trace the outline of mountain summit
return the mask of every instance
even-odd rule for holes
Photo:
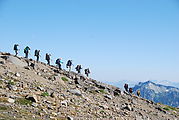
[[[141,91],[141,95],[142,97],[153,101],[157,103],[160,103],[175,107],[179,107],[179,88],[169,86],[165,86],[160,84],[155,84],[154,82],[148,81],[146,82],[141,83],[143,82],[141,82],[132,89],[135,91],[135,93],[138,89],[139,90]]]
[[[71,72],[64,70],[60,70],[55,66],[51,66],[41,62],[38,63],[31,59],[27,59],[20,57],[16,57],[8,53],[0,53],[0,119],[3,120],[85,120],[83,119],[90,120],[179,120],[179,109],[164,105],[155,103],[149,100],[147,100],[125,92],[114,86],[109,85],[105,84],[84,76],[84,75]],[[150,88],[157,89],[153,83],[150,85],[148,84]],[[161,90],[156,91],[160,92]]]

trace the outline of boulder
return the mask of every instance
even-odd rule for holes
[[[112,99],[112,96],[110,95],[106,95],[103,97],[110,99]]]
[[[0,61],[0,64],[5,64],[5,61]]]
[[[37,89],[41,90],[39,91],[43,91],[46,90],[42,87],[38,86]]]
[[[67,91],[78,96],[82,96],[82,94],[80,90],[76,89],[72,89],[72,90]]]
[[[32,103],[33,108],[34,107],[37,107],[39,105],[36,103]]]
[[[84,81],[87,79],[82,75],[80,75],[80,79]]]
[[[85,87],[85,91],[88,92],[98,91],[99,89],[93,86],[88,86],[90,87]]]
[[[31,70],[29,66],[25,66],[23,67],[27,70]]]
[[[106,88],[105,84],[97,82],[94,84],[96,84],[96,88],[97,87],[100,89],[106,89],[107,87]]]
[[[73,120],[73,119],[70,115],[69,117],[68,115],[67,120]]]
[[[28,88],[28,87],[27,83],[22,83],[22,88]]]
[[[7,60],[9,57],[10,56],[0,56],[2,59]]]
[[[76,78],[74,82],[76,83],[74,84],[78,84],[82,86],[84,85],[82,81],[83,80],[77,79]]]
[[[102,105],[98,106],[101,107],[103,109],[108,109],[110,108],[106,105]]]
[[[126,105],[126,109],[130,111],[134,110],[133,109],[130,105]]]
[[[8,56],[12,54],[5,52],[1,53],[3,55],[8,55]]]
[[[57,98],[57,94],[54,92],[52,92],[50,96],[53,98]]]
[[[61,105],[66,106],[67,108],[68,102],[65,100],[61,102]]]
[[[16,101],[14,99],[10,98],[9,98],[6,100],[10,103],[14,103]]]
[[[18,77],[22,76],[18,73],[15,73],[16,78],[17,77]]]
[[[26,95],[26,99],[31,100],[33,102],[38,102],[37,96],[35,94],[31,94],[27,96]]]
[[[114,96],[120,95],[121,94],[121,90],[119,89],[115,89],[117,90],[114,90],[113,94],[114,92]]]
[[[131,107],[132,106],[127,103],[126,103],[123,105],[122,106],[123,111],[125,109],[129,111],[133,111],[133,108]]]
[[[17,87],[13,85],[9,84],[8,85],[7,88],[8,86],[9,90],[11,90],[16,91],[17,89]]]

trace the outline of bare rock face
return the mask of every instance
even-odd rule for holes
[[[16,65],[22,67],[24,67],[28,65],[26,62],[24,62],[16,57],[10,56],[7,58],[7,60]]]

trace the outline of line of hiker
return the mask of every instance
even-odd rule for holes
[[[62,69],[62,65],[63,63],[62,58],[58,58],[55,63],[58,67],[61,71]],[[30,53],[30,49],[31,50],[29,46],[26,46],[24,50],[25,58],[29,58],[28,57]],[[40,55],[40,50],[38,50],[36,49],[34,53],[35,58],[36,56],[36,60],[38,63],[41,56]],[[68,60],[66,64],[66,67],[70,72],[72,68],[72,66],[75,66],[72,64],[72,60]],[[46,53],[45,57],[45,61],[46,60],[48,65],[50,65],[51,58],[51,54]],[[14,46],[15,56],[17,56],[19,51],[20,51],[19,46],[20,45],[16,44]],[[77,65],[75,68],[78,74],[79,73],[80,75],[82,68],[82,66],[81,65]],[[84,70],[84,71],[87,77],[89,77],[90,72],[89,68],[85,69]]]
[[[124,87],[125,91],[131,94],[133,93],[133,88],[128,88],[128,84],[124,84]],[[137,96],[140,96],[140,90],[137,90]]]

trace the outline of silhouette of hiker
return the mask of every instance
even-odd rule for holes
[[[66,66],[67,69],[68,67],[70,72],[71,70],[72,64],[72,60],[68,60]]]
[[[132,94],[133,93],[133,89],[131,88],[129,88],[129,93]]]
[[[38,63],[40,55],[40,50],[35,50],[35,52],[34,56],[38,57],[37,58],[37,60],[36,60]]]
[[[47,60],[47,64],[50,65],[50,57],[51,55],[47,53],[46,54],[45,60],[46,59]]]
[[[25,58],[28,58],[28,56],[30,49],[27,45],[25,49],[24,48]]]
[[[126,92],[128,92],[128,84],[125,84],[124,87]]]
[[[14,46],[15,56],[19,55],[18,54],[18,49],[19,51],[18,46],[20,45],[16,44]]]
[[[62,58],[58,58],[56,61],[56,63],[58,66],[60,70],[62,70],[61,65],[62,63],[63,65]]]
[[[81,65],[77,65],[77,67],[75,68],[78,73],[80,73],[82,68]]]
[[[89,68],[88,68],[84,70],[87,77],[89,76],[90,72]]]

